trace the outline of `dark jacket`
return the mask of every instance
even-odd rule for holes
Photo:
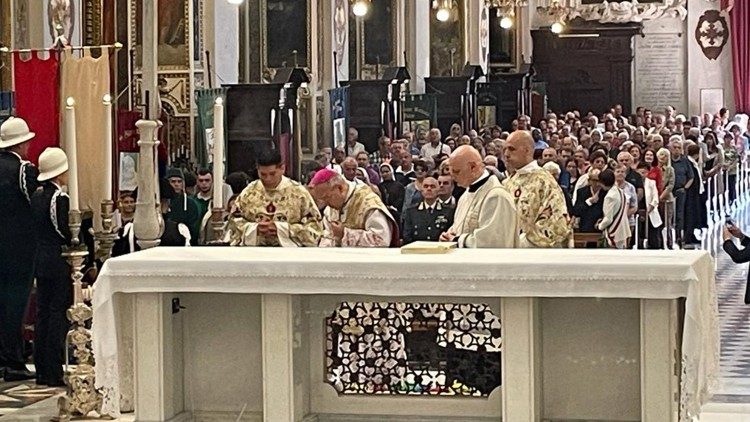
[[[130,242],[131,229],[132,231],[134,222],[130,222],[118,230],[118,239],[114,242],[112,254],[113,257],[119,256],[141,250],[137,238],[133,237],[133,248],[131,251]],[[161,236],[159,246],[169,246],[178,247],[185,246],[186,238],[180,232],[179,225],[183,223],[177,223],[164,216],[164,231]]]
[[[30,208],[30,198],[39,186],[37,181],[38,171],[34,165],[21,159],[18,155],[8,151],[0,150],[0,217],[0,247],[16,244],[23,239],[30,239],[33,235],[32,220]],[[8,250],[20,252],[18,248],[14,247]]]
[[[576,202],[573,207],[573,215],[579,218],[579,226],[578,231],[583,232],[596,232],[600,231],[596,228],[596,224],[599,219],[603,218],[603,205],[606,192],[602,188],[597,192],[598,200],[594,205],[590,205],[586,202],[592,195],[590,185],[577,189]]]
[[[455,212],[455,208],[449,206],[443,205],[440,201],[436,201],[432,210],[428,209],[424,201],[404,211],[403,244],[407,244],[412,242],[421,240],[426,241],[437,241],[441,233],[445,232],[452,226]]]
[[[741,251],[731,239],[724,241],[723,246],[724,250],[736,264],[750,262],[750,238],[746,236],[741,239],[740,243],[744,247]],[[750,273],[749,271],[746,285],[746,289],[744,299],[744,304],[750,304]]]
[[[61,255],[64,246],[70,245],[71,235],[68,218],[69,208],[69,196],[53,183],[49,181],[43,183],[42,188],[33,193],[31,200],[31,210],[34,232],[37,248],[35,263],[35,273],[37,277],[58,278],[68,279],[70,269],[65,259]]]

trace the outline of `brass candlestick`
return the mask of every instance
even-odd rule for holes
[[[114,202],[108,199],[104,199],[101,204],[100,213],[102,220],[102,230],[94,233],[94,235],[96,242],[96,258],[102,263],[111,257],[113,246],[118,237],[117,234],[117,229],[114,225],[113,217],[114,215]]]
[[[72,237],[71,246],[66,248],[62,254],[70,265],[74,298],[73,305],[67,310],[67,315],[72,325],[67,336],[67,344],[74,344],[74,355],[78,362],[73,370],[66,370],[65,379],[67,387],[65,396],[61,397],[58,403],[59,413],[57,420],[62,421],[69,421],[72,415],[86,416],[93,411],[101,410],[102,398],[95,388],[94,364],[91,345],[91,332],[86,326],[86,321],[92,318],[92,308],[85,303],[82,285],[84,260],[88,254],[86,247],[80,243],[79,238],[81,227],[81,214],[79,210],[70,210],[69,215],[69,225]]]

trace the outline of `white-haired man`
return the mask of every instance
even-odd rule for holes
[[[317,172],[309,184],[310,190],[316,202],[326,206],[323,215],[324,234],[318,245],[324,247],[382,247],[397,246],[399,235],[398,225],[378,195],[373,192],[367,185],[350,182],[337,173],[329,169],[322,169]]]

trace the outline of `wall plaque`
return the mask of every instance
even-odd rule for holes
[[[653,110],[662,110],[669,105],[681,112],[687,111],[686,84],[686,70],[684,40],[680,34],[648,34],[644,37],[636,37],[635,62],[635,105],[649,108]]]

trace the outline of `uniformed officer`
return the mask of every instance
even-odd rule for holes
[[[22,118],[10,118],[0,126],[0,370],[6,381],[16,381],[34,378],[35,374],[27,370],[23,353],[22,323],[33,281],[34,269],[35,242],[29,240],[33,235],[30,201],[31,196],[38,186],[37,177],[38,171],[34,165],[25,160],[31,140],[35,135]]]
[[[404,216],[403,239],[405,244],[420,240],[427,241],[438,241],[440,234],[452,226],[455,209],[438,201],[438,183],[436,179],[432,177],[426,177],[422,184],[422,191],[423,201],[405,211]]]
[[[33,193],[31,200],[31,209],[37,246],[37,253],[35,263],[35,273],[37,284],[37,319],[35,327],[35,343],[34,358],[37,371],[36,384],[56,387],[65,385],[63,379],[63,361],[65,340],[69,325],[66,316],[66,310],[72,305],[73,297],[69,265],[61,255],[63,246],[71,244],[71,234],[68,222],[69,202],[68,196],[61,188],[67,184],[68,168],[68,161],[64,151],[59,148],[47,148],[39,157],[39,174],[38,179],[42,184],[42,188]]]

